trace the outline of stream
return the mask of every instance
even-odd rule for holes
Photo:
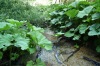
[[[57,47],[54,46],[52,50],[50,51],[48,51],[44,49],[42,49],[40,54],[38,58],[42,58],[40,59],[46,63],[46,66],[100,66],[100,62],[99,64],[100,60],[100,58],[95,57],[95,53],[91,50],[85,47],[81,47],[80,49],[77,49],[71,46],[67,46],[71,44],[67,43],[66,45],[59,47],[61,46]]]
[[[78,48],[75,48],[74,44],[76,44],[72,41],[68,40],[63,39],[65,40],[61,40],[59,43],[58,41],[59,45],[54,44],[53,48],[51,49],[53,50],[48,51],[44,49],[42,49],[40,53],[38,58],[39,58],[46,63],[46,66],[100,66],[100,62],[99,64],[100,60],[100,58],[96,57],[97,54],[92,50],[88,48],[83,46],[77,49]],[[46,36],[46,38],[54,43],[55,42],[57,38],[52,35],[55,34],[51,31],[45,31],[47,32],[45,36]]]

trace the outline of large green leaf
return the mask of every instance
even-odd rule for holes
[[[82,36],[78,35],[74,35],[73,40],[80,40],[78,39]]]
[[[44,62],[40,59],[36,59],[36,64],[33,65],[35,66],[46,66]]]
[[[29,47],[28,50],[30,54],[32,54],[36,52],[36,48],[34,47]]]
[[[52,45],[51,41],[47,40],[45,36],[43,35],[41,35],[43,34],[38,31],[33,31],[28,33],[32,38],[35,44],[37,44],[41,47],[46,49],[47,50],[51,50],[52,49]]]
[[[72,22],[68,22],[66,25],[66,27],[70,27],[72,24]]]
[[[73,28],[71,29],[64,34],[64,36],[69,37],[75,36],[74,35],[74,29]]]
[[[95,20],[100,18],[100,13],[94,13],[92,16],[92,20]]]
[[[8,34],[2,35],[0,33],[0,49],[7,47],[13,44],[11,44],[12,39],[12,35]]]
[[[89,30],[90,30],[88,34],[89,36],[100,35],[100,24],[98,23],[96,24],[94,24],[90,26]]]
[[[79,32],[80,34],[84,34],[88,28],[87,24],[80,24],[79,27]]]
[[[25,38],[17,34],[13,36],[15,41],[14,46],[19,47],[21,47],[22,50],[25,50],[29,48],[29,39],[27,38]]]
[[[79,11],[79,14],[78,12],[77,17],[82,18],[85,16],[88,16],[91,11],[92,11],[93,7],[94,6],[89,6],[85,8],[81,11]]]
[[[31,60],[27,62],[26,66],[33,66],[34,64],[35,63]]]
[[[36,62],[34,62],[31,60],[27,62],[26,66],[46,66],[44,62],[42,61],[40,60],[42,59],[36,59]]]
[[[39,27],[33,26],[32,25],[33,29],[33,30],[41,32],[44,32],[44,29]]]
[[[100,46],[99,44],[96,48],[96,51],[99,52],[100,52]]]
[[[77,7],[77,6],[79,2],[80,1],[74,1],[76,2],[72,2],[69,6]]]
[[[8,24],[10,23],[4,22],[0,22],[0,31],[9,29],[10,27]]]
[[[15,28],[17,26],[18,27],[22,26],[25,22],[26,21],[20,21],[12,19],[7,19],[8,22],[14,25]]]
[[[55,18],[51,20],[51,24],[54,24],[59,21],[58,17],[57,19]]]
[[[69,16],[71,18],[77,17],[76,16],[78,12],[78,10],[74,9],[71,10],[67,10],[69,11],[65,12],[67,16]]]

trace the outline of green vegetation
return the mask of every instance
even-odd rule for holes
[[[69,5],[70,1],[66,3],[64,1],[63,3],[65,4],[53,4],[49,6],[41,6],[43,5],[35,6],[31,6],[27,3],[25,3],[21,0],[0,0],[0,66],[10,66],[14,64],[16,62],[24,55],[29,55],[34,54],[40,49],[38,48],[43,48],[47,50],[51,50],[52,49],[52,45],[51,41],[47,40],[45,36],[43,35],[44,31],[44,29],[39,27],[45,27],[45,28],[49,27],[53,29],[56,33],[56,36],[60,37],[65,36],[63,37],[69,38],[77,42],[75,46],[77,48],[79,48],[79,42],[82,42],[80,43],[85,44],[89,42],[93,44],[88,45],[90,46],[94,46],[92,47],[97,49],[95,50],[100,53],[100,0],[93,1],[91,0],[91,2],[87,1],[79,1],[73,2],[70,4]],[[35,59],[35,63],[33,60],[28,60],[26,64],[26,66],[45,66],[44,62],[39,59]],[[63,1],[65,0],[61,0]]]
[[[0,26],[1,24],[0,29],[0,60],[2,60],[9,59],[6,61],[10,61],[9,64],[11,64],[11,62],[16,60],[17,59],[21,56],[25,54],[25,53],[30,54],[31,54],[35,53],[37,49],[35,48],[38,47],[45,48],[46,50],[50,50],[52,49],[52,45],[50,41],[49,42],[43,34],[42,36],[42,34],[44,30],[41,28],[33,26],[28,22],[23,21],[19,21],[12,19],[7,19],[7,22],[0,22]],[[6,53],[8,53],[7,57],[5,59]]]
[[[48,6],[41,6],[43,5],[35,6],[31,6],[27,3],[23,3],[22,0],[0,0],[0,21],[5,21],[7,19],[11,19],[20,20],[29,21],[30,23],[40,27],[40,26],[43,27],[44,27],[44,22],[46,22],[46,20],[45,20],[47,16],[47,13],[46,15],[47,12],[44,12],[47,10]]]
[[[85,43],[89,41],[89,40],[93,40],[91,41],[97,43],[95,44],[97,52],[100,52],[100,43],[97,42],[97,39],[99,42],[100,38],[100,2],[98,2],[99,0],[95,2],[91,2],[83,1],[77,2],[77,1],[72,3],[68,5],[59,5],[57,9],[54,11],[50,13],[51,17],[51,27],[58,33],[56,34],[57,36],[61,35],[59,36],[64,35],[65,37],[72,38],[74,40],[82,41],[84,43],[85,41]],[[92,43],[91,45],[93,45]]]

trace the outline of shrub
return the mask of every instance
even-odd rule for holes
[[[78,40],[86,42],[87,41],[92,37],[97,37],[91,40],[94,40],[92,41],[99,40],[100,40],[100,21],[99,23],[100,19],[100,2],[96,3],[98,2],[91,2],[81,1],[77,2],[74,2],[69,5],[61,5],[57,7],[59,8],[54,11],[50,13],[51,17],[51,25],[53,26],[50,26],[56,30],[57,33],[58,31],[57,35],[62,35],[62,33],[65,37],[72,38],[74,40]],[[100,42],[98,45],[96,42],[95,46],[96,44],[96,49],[99,53],[100,51]]]
[[[39,26],[43,27],[44,26],[44,22],[46,22],[45,18],[48,16],[46,16],[47,14],[44,15],[43,11],[44,12],[47,10],[48,6],[41,6],[43,5],[37,6],[31,6],[27,3],[25,3],[21,0],[0,0],[0,21],[4,21],[8,18],[18,20],[23,20],[28,21],[33,24],[37,26]]]

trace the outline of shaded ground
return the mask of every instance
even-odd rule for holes
[[[96,61],[100,62],[100,58],[95,57],[96,55],[96,53],[92,51],[92,50],[85,47],[82,47],[78,50],[73,47],[72,46],[68,47],[69,43],[67,45],[66,43],[66,48],[64,44],[64,46],[61,47],[63,48],[57,47],[59,48],[53,48],[53,50],[51,51],[47,51],[43,49],[41,52],[40,56],[38,57],[41,58],[46,64],[46,66],[93,66],[96,65],[90,62],[92,61],[89,61],[82,58],[85,57],[86,57]],[[60,54],[57,56],[55,55]],[[56,49],[56,53],[55,51]]]
[[[50,51],[49,51],[42,49],[41,54],[40,52],[39,58],[41,58],[46,64],[46,66],[100,66],[100,65],[94,65],[99,62],[100,62],[100,58],[97,58],[96,56],[97,54],[92,50],[86,47],[82,47],[78,49],[77,50],[74,46],[74,42],[72,41],[63,41],[65,40],[59,42],[60,46],[56,46],[54,45],[53,49]],[[54,36],[52,41],[52,36],[51,38],[50,35],[51,35],[54,33],[50,32],[50,34],[49,33],[47,30],[47,34],[49,34],[49,35],[46,35],[47,39],[49,37],[49,41],[50,39],[52,42],[54,39]],[[83,57],[86,57],[84,60]],[[93,62],[96,61],[96,63]]]

